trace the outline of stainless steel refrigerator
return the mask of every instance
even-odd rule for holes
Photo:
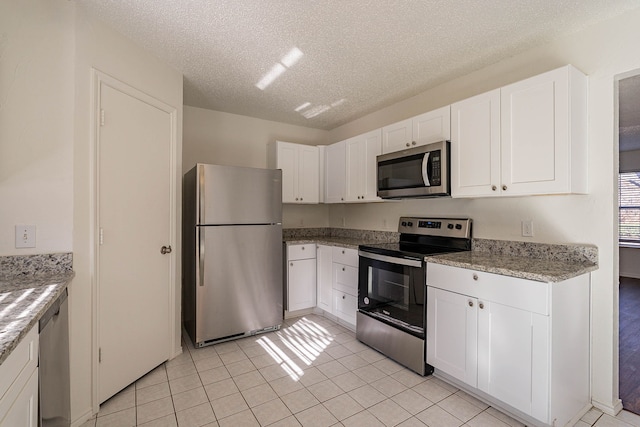
[[[278,329],[283,321],[282,206],[282,171],[278,170],[199,164],[185,174],[183,183],[183,325],[197,348],[208,345]]]

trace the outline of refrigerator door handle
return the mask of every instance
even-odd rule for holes
[[[203,228],[198,227],[198,237],[199,251],[198,258],[199,266],[197,274],[199,275],[198,280],[200,287],[204,286],[205,282],[204,283],[205,260],[205,241],[202,235],[204,232]]]

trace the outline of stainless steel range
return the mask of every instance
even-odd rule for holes
[[[433,373],[433,367],[426,364],[426,267],[425,256],[453,252],[471,250],[472,220],[467,218],[442,218],[400,217],[398,230],[401,234],[399,243],[363,245],[359,246],[359,284],[356,335],[359,340],[423,376]]]

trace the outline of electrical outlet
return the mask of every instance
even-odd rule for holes
[[[342,225],[343,227],[346,226],[346,221],[345,217],[342,217]]]
[[[15,248],[36,248],[36,225],[15,225]]]
[[[525,237],[532,237],[533,235],[533,221],[531,220],[522,220],[521,224],[522,228],[522,236]]]

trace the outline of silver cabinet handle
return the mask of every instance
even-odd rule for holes
[[[300,201],[303,201],[303,198],[301,196]]]
[[[295,200],[298,201],[299,200],[296,196]]]
[[[342,254],[345,254],[345,250],[342,250]]]
[[[468,301],[468,305],[471,307],[473,307],[474,303],[473,305],[473,301],[469,300],[471,301]]]
[[[303,246],[302,245],[301,250],[305,250],[305,247]]]
[[[476,281],[478,280],[478,275],[474,273],[473,276],[473,280]]]
[[[483,303],[479,303],[479,308],[482,309],[484,308],[484,304]]]
[[[167,254],[168,254],[172,252],[172,249],[170,245],[168,246],[162,246],[160,251],[162,255]]]
[[[417,144],[416,141],[412,141],[412,143],[411,144],[415,146]]]
[[[342,267],[342,271],[345,271],[345,267]]]
[[[410,147],[410,143],[406,143],[406,146],[409,147]]]
[[[343,294],[342,299],[345,299],[347,297],[344,295]]]
[[[506,191],[507,190],[507,186],[505,185],[503,185],[502,188],[503,191]]]
[[[492,185],[492,191],[496,191],[497,189],[498,188],[494,185]]]
[[[291,267],[294,265],[292,261],[290,264]]]

